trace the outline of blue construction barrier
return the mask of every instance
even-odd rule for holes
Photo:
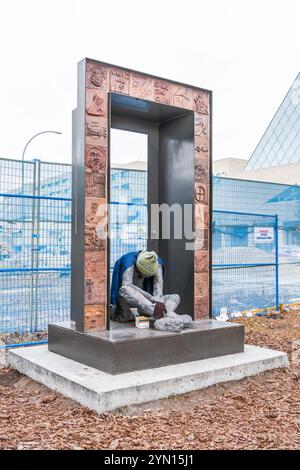
[[[0,347],[47,341],[45,334],[48,322],[67,320],[70,316],[71,224],[71,166],[38,161],[28,162],[0,158]],[[294,272],[300,271],[300,258],[297,248],[298,238],[297,225],[299,218],[299,192],[283,185],[275,185],[253,182],[251,203],[241,196],[244,183],[250,199],[251,183],[238,180],[214,178],[214,206],[220,208],[220,187],[223,193],[223,210],[214,210],[212,230],[213,244],[213,314],[218,315],[225,306],[229,313],[273,306],[281,302],[297,301],[300,289],[297,275],[293,275],[290,267],[292,263]],[[111,196],[112,206],[110,215],[111,255],[111,266],[122,253],[147,247],[147,175],[144,171],[114,168],[111,172]],[[265,228],[269,237],[266,241],[260,239],[259,230]],[[290,211],[289,220],[282,218]],[[253,207],[253,201],[256,197],[256,212]],[[231,196],[231,210],[228,209]]]

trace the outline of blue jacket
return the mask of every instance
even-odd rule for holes
[[[114,266],[111,286],[110,299],[110,305],[117,305],[118,300],[119,290],[122,285],[122,281],[123,273],[130,267],[136,264],[136,260],[139,252],[130,252],[120,257],[116,262]],[[144,279],[144,284],[143,289],[152,295],[153,293],[153,277]],[[163,260],[158,256],[158,263],[163,266]]]

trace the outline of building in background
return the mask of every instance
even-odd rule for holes
[[[213,173],[215,176],[224,177],[229,177],[233,178],[237,177],[243,172],[245,167],[247,163],[247,160],[243,159],[235,158],[223,158],[225,159],[215,160],[213,162]]]
[[[300,72],[282,102],[248,161],[235,158],[227,158],[215,161],[213,170],[215,175],[234,178],[294,185],[300,184]]]
[[[245,171],[247,172],[264,169],[272,167],[285,166],[288,164],[300,163],[300,73],[299,73],[278,109],[246,165]]]

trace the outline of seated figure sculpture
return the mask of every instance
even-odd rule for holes
[[[115,263],[112,280],[111,289],[111,319],[116,321],[125,322],[135,319],[130,308],[137,308],[139,315],[145,315],[154,319],[154,328],[161,331],[180,332],[182,329],[190,327],[193,322],[192,318],[188,315],[179,315],[174,312],[180,302],[180,296],[176,294],[163,295],[163,290],[164,264],[162,259],[153,251],[144,250],[139,252],[132,252],[124,255]]]

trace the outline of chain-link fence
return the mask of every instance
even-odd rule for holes
[[[0,159],[0,346],[47,341],[47,322],[66,320],[70,317],[71,221],[71,166],[37,161],[23,163],[18,160]],[[299,300],[299,283],[295,274],[300,269],[299,238],[300,190],[296,187],[218,178],[214,178],[214,207],[223,210],[213,211],[213,314],[217,315],[225,309],[230,313],[273,306],[279,301],[291,302]],[[146,248],[147,240],[147,175],[146,171],[112,168],[111,173],[111,265],[125,252]],[[281,216],[277,223],[276,213]],[[253,214],[259,211],[266,215]]]
[[[216,316],[223,312],[227,314],[238,314],[247,310],[264,308],[274,306],[278,308],[279,300],[278,257],[278,231],[277,216],[221,211],[214,211],[212,227],[213,253],[213,315]]]
[[[0,159],[0,345],[24,344],[47,339],[47,326],[49,321],[60,321],[68,318],[70,314],[71,222],[71,169],[69,165],[60,165],[36,161],[23,163],[19,161]]]
[[[214,210],[221,210],[227,212],[237,211],[238,212],[248,212],[252,214],[259,214],[272,215],[277,214],[278,220],[278,254],[279,276],[279,297],[280,303],[287,304],[300,304],[300,186],[257,181],[233,179],[231,178],[213,177],[213,206]],[[258,289],[261,285],[257,282]]]

